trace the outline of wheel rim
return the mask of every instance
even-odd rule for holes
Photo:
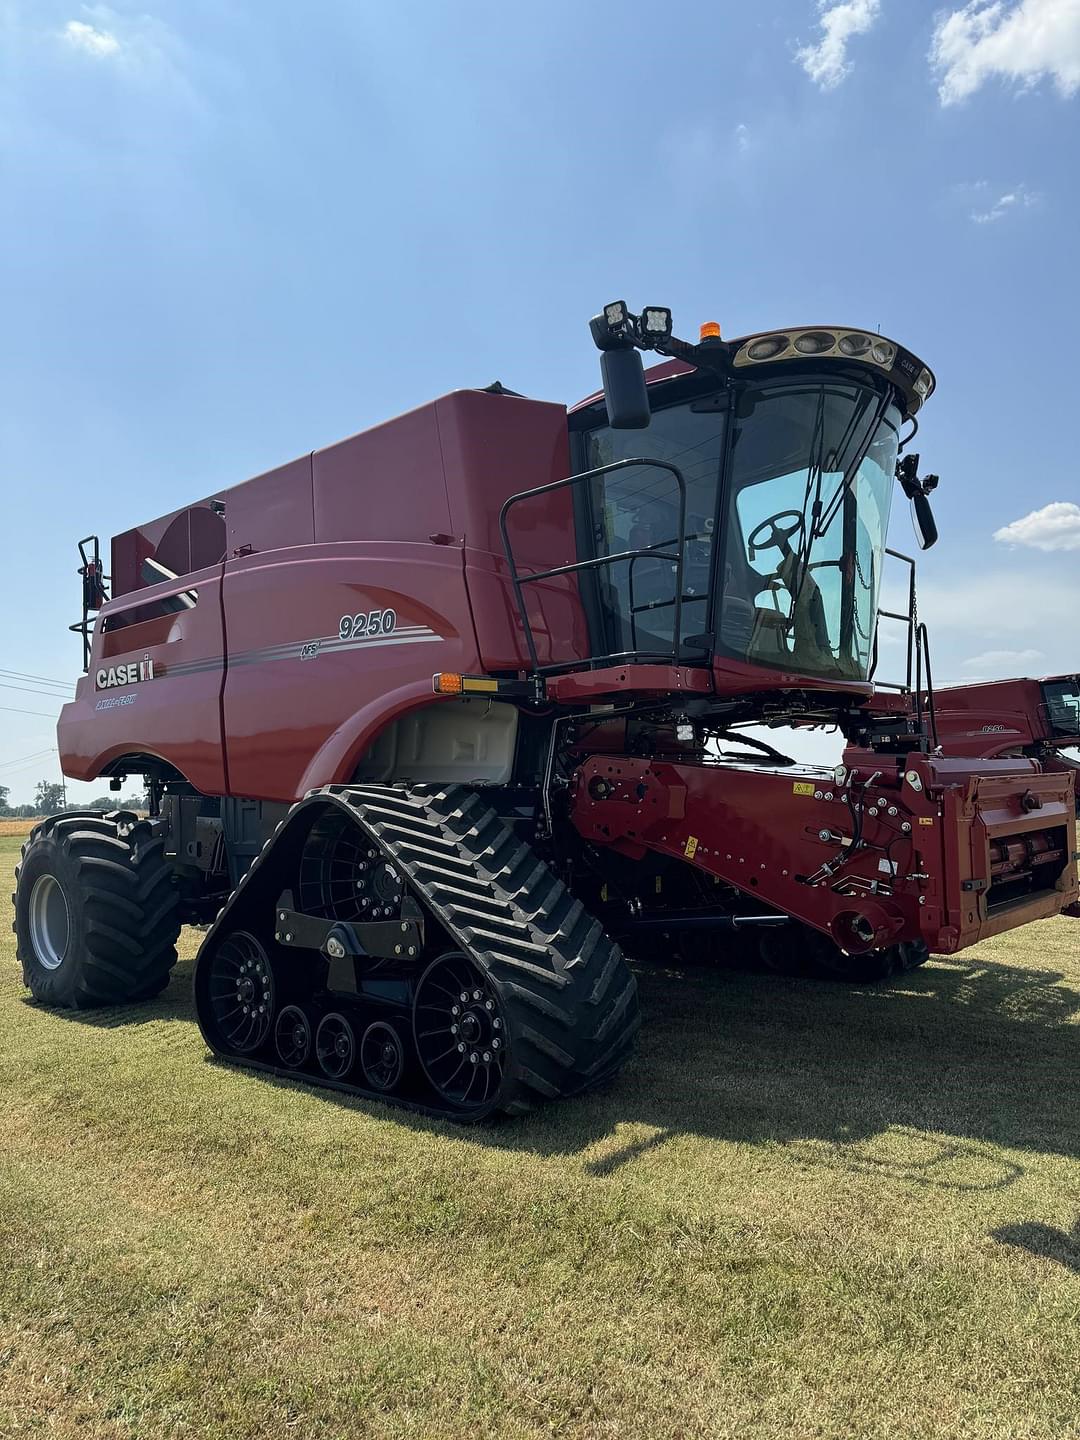
[[[319,1065],[328,1078],[341,1079],[352,1069],[355,1059],[356,1046],[354,1032],[348,1020],[338,1012],[332,1012],[323,1017],[316,1033],[316,1052]]]
[[[42,874],[31,889],[29,912],[29,920],[31,940],[35,955],[42,967],[48,970],[56,970],[64,961],[70,938],[70,913],[66,895],[58,880],[52,874]]]
[[[286,1067],[293,1069],[303,1066],[310,1056],[312,1041],[312,1035],[310,1023],[304,1011],[297,1006],[291,1005],[282,1009],[275,1024],[275,1047],[279,1058]]]
[[[360,1055],[361,1068],[368,1084],[374,1089],[381,1091],[391,1091],[399,1084],[404,1070],[405,1056],[401,1039],[394,1027],[385,1022],[375,1022],[367,1027],[361,1040]]]
[[[494,1099],[502,1086],[507,1052],[506,1021],[498,994],[488,979],[462,952],[451,952],[433,961],[419,981],[414,1002],[414,1034],[421,1063],[428,1080],[444,1100],[463,1109],[482,1107]]]
[[[223,1043],[239,1054],[251,1053],[264,1043],[270,1032],[274,1006],[274,985],[272,971],[265,952],[257,940],[246,932],[237,932],[224,940],[213,955],[208,978],[209,1006],[212,1018]]]
[[[305,913],[342,921],[361,921],[389,919],[399,916],[405,884],[397,868],[384,857],[349,817],[334,813],[312,827],[301,857],[299,875],[300,909]]]

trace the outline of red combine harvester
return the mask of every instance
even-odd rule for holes
[[[674,339],[668,310],[632,315],[620,301],[592,320],[605,390],[571,411],[493,387],[459,392],[112,539],[110,599],[96,540],[82,542],[84,675],[58,726],[64,772],[76,779],[146,777],[151,814],[75,812],[48,819],[29,837],[17,877],[16,926],[25,980],[39,1001],[60,1006],[117,1005],[150,997],[167,984],[181,922],[209,924],[194,971],[198,1022],[218,1057],[463,1120],[514,1112],[597,1084],[626,1060],[639,1021],[635,982],[621,949],[646,956],[652,943],[711,946],[740,931],[757,936],[768,963],[867,981],[1077,905],[1075,779],[1058,748],[1080,741],[1080,687],[1074,678],[932,692],[926,636],[910,597],[907,682],[889,692],[872,681],[888,519],[896,483],[913,502],[924,545],[935,538],[929,490],[903,443],[935,381],[924,364],[892,340],[844,327],[795,328],[727,342],[709,325],[696,346]],[[746,726],[838,724],[849,746],[837,770],[805,769],[746,733]],[[642,350],[668,357],[645,374]]]

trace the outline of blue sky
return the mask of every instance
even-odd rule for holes
[[[943,476],[936,504],[943,539],[923,565],[922,599],[941,679],[1074,669],[1080,664],[1080,483],[1076,354],[1080,327],[1080,0],[938,5],[934,0],[688,0],[667,10],[633,0],[530,4],[234,0],[141,0],[134,6],[0,0],[0,186],[4,332],[0,440],[7,598],[0,620],[0,669],[68,680],[79,671],[74,541],[92,530],[105,536],[449,390],[495,379],[539,397],[572,401],[595,388],[598,366],[585,321],[608,298],[672,305],[680,334],[715,317],[728,335],[805,321],[877,326],[924,357],[939,377],[918,441],[925,465]],[[0,689],[0,779],[20,801],[56,759],[23,761],[52,745],[56,698],[16,687]],[[911,530],[898,503],[892,541],[907,549]]]

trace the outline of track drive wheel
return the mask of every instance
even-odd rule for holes
[[[415,1042],[423,1070],[442,1101],[458,1112],[484,1111],[497,1107],[507,1088],[511,1029],[498,985],[461,951],[453,950],[441,955],[428,966],[417,985],[413,1009]]]
[[[24,982],[37,1000],[49,1005],[78,1009],[148,1000],[166,987],[176,956],[176,942],[179,931],[178,898],[162,840],[156,837],[152,825],[129,812],[74,812],[52,817],[33,829],[16,868],[15,929]]]

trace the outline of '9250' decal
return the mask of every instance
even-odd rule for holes
[[[397,622],[396,612],[392,609],[384,609],[350,615],[343,615],[339,620],[339,639],[363,637],[371,637],[391,634],[395,630]]]

